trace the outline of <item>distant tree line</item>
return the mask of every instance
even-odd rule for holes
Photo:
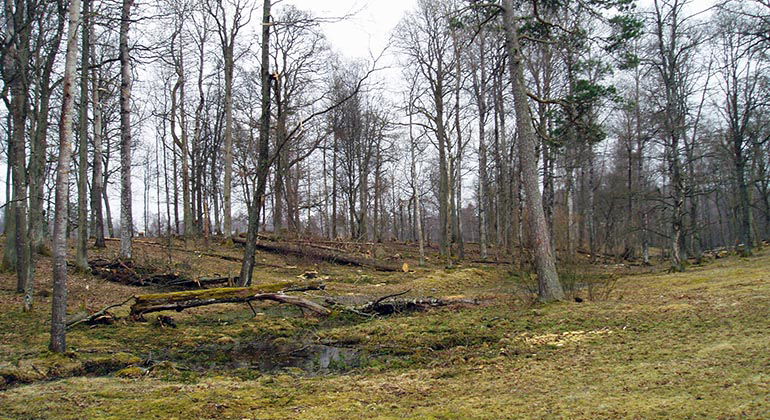
[[[668,259],[673,270],[684,270],[689,259],[701,260],[705,250],[731,246],[748,256],[770,236],[770,60],[770,4],[765,0],[719,1],[702,11],[686,0],[657,0],[643,9],[629,0],[533,1],[460,1],[419,0],[394,31],[391,49],[368,59],[344,59],[325,38],[322,25],[334,25],[346,17],[319,17],[290,5],[252,0],[159,0],[134,6],[133,1],[61,0],[9,0],[3,5],[0,68],[3,84],[6,181],[4,268],[15,271],[27,310],[33,305],[36,258],[50,246],[55,258],[54,349],[65,348],[61,323],[66,312],[67,238],[75,239],[75,267],[87,271],[89,242],[104,248],[106,237],[120,237],[120,259],[132,258],[132,238],[137,235],[200,237],[247,235],[241,282],[250,283],[258,231],[278,235],[369,241],[419,242],[422,262],[425,247],[435,244],[448,265],[468,257],[471,242],[476,258],[508,261],[537,272],[541,300],[563,299],[556,266],[583,254],[649,263],[654,254]],[[387,59],[397,63],[399,77],[381,77]]]

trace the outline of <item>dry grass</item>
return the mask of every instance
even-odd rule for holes
[[[516,300],[515,281],[500,267],[481,266],[446,269],[435,266],[406,274],[383,274],[322,264],[280,269],[260,269],[259,277],[272,280],[291,278],[312,267],[329,277],[329,293],[374,296],[412,288],[412,294],[493,296],[493,304],[455,310],[441,310],[369,320],[340,313],[324,320],[301,317],[295,309],[269,305],[259,307],[266,314],[252,320],[248,307],[232,305],[202,308],[174,315],[180,328],[164,329],[151,324],[121,323],[117,325],[75,329],[68,339],[73,352],[63,360],[46,352],[49,297],[40,297],[34,313],[24,314],[10,275],[0,275],[0,371],[33,372],[67,368],[73,377],[47,382],[41,381],[0,391],[0,418],[121,419],[126,418],[309,419],[412,418],[435,419],[566,418],[766,418],[770,408],[770,256],[765,254],[749,259],[731,258],[676,274],[619,275],[612,293],[602,300],[531,306]],[[304,340],[360,348],[371,356],[362,368],[316,376],[290,369],[269,373],[227,368],[226,351],[235,343],[257,339],[287,342]],[[72,275],[72,306],[97,307],[135,293],[137,289],[113,284],[86,276]],[[132,375],[83,376],[82,365],[120,351],[129,363],[132,357],[174,360],[150,371],[131,369]],[[186,261],[185,269],[219,271],[236,264],[184,252],[173,253],[171,261]],[[45,261],[39,272],[41,290],[49,289],[50,268]],[[290,266],[290,261],[266,255],[273,264]],[[617,267],[591,268],[590,273],[617,271]],[[215,249],[237,255],[237,249]]]

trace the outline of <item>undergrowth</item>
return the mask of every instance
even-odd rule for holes
[[[387,276],[351,269],[319,267],[330,278],[327,293],[341,296],[357,293],[373,297],[408,289],[412,295],[484,297],[481,305],[372,318],[340,311],[325,319],[305,318],[297,308],[268,304],[258,306],[256,318],[246,305],[224,305],[171,314],[178,328],[120,320],[114,325],[75,328],[68,336],[71,353],[63,359],[47,352],[48,299],[42,297],[32,313],[22,313],[9,276],[4,276],[0,297],[0,367],[8,389],[0,392],[0,418],[116,419],[125,418],[348,419],[371,418],[478,419],[528,418],[764,418],[770,409],[770,356],[766,350],[770,336],[770,256],[763,254],[749,259],[722,258],[681,273],[621,275],[615,267],[562,267],[559,273],[570,301],[542,305],[534,302],[536,279],[532,273],[485,266],[433,269]],[[307,352],[310,345],[353,350],[363,355],[357,362],[331,361],[331,369],[313,373],[295,365],[260,371],[258,351],[270,351],[273,357]],[[75,299],[87,292],[126,294],[135,291],[86,278],[73,281]],[[100,364],[121,354],[123,364]],[[115,313],[125,317],[125,308]]]

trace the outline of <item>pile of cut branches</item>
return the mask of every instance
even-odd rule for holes
[[[97,259],[88,262],[93,274],[112,282],[134,286],[152,286],[176,289],[199,289],[211,286],[237,283],[238,278],[222,277],[205,277],[194,279],[177,272],[157,272],[152,269],[138,266],[129,261]]]

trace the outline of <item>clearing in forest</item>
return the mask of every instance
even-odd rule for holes
[[[770,412],[770,257],[764,250],[752,258],[720,258],[682,273],[666,274],[657,269],[614,265],[575,266],[561,276],[573,285],[569,302],[541,305],[530,302],[528,275],[510,273],[508,265],[472,263],[447,268],[430,259],[427,267],[415,267],[413,247],[386,243],[378,260],[400,265],[402,259],[411,263],[408,271],[387,272],[265,252],[258,253],[255,285],[291,281],[310,276],[326,285],[323,290],[310,290],[293,294],[331,308],[331,316],[306,315],[299,307],[271,302],[233,303],[146,314],[147,323],[130,320],[128,305],[111,310],[113,323],[75,326],[68,332],[69,353],[57,356],[47,351],[50,310],[50,260],[40,261],[38,295],[33,313],[23,313],[13,274],[0,275],[0,418],[110,419],[181,418],[251,419],[470,418],[763,418]],[[237,276],[240,247],[173,248],[137,241],[135,263],[186,278]],[[167,291],[155,285],[142,286],[118,284],[98,276],[72,273],[70,279],[70,313],[91,312],[134,295]],[[408,291],[395,299],[447,299],[460,304],[374,316],[348,311],[373,299]],[[115,255],[117,244],[111,242],[101,257]],[[350,250],[351,254],[365,257],[367,250]]]

